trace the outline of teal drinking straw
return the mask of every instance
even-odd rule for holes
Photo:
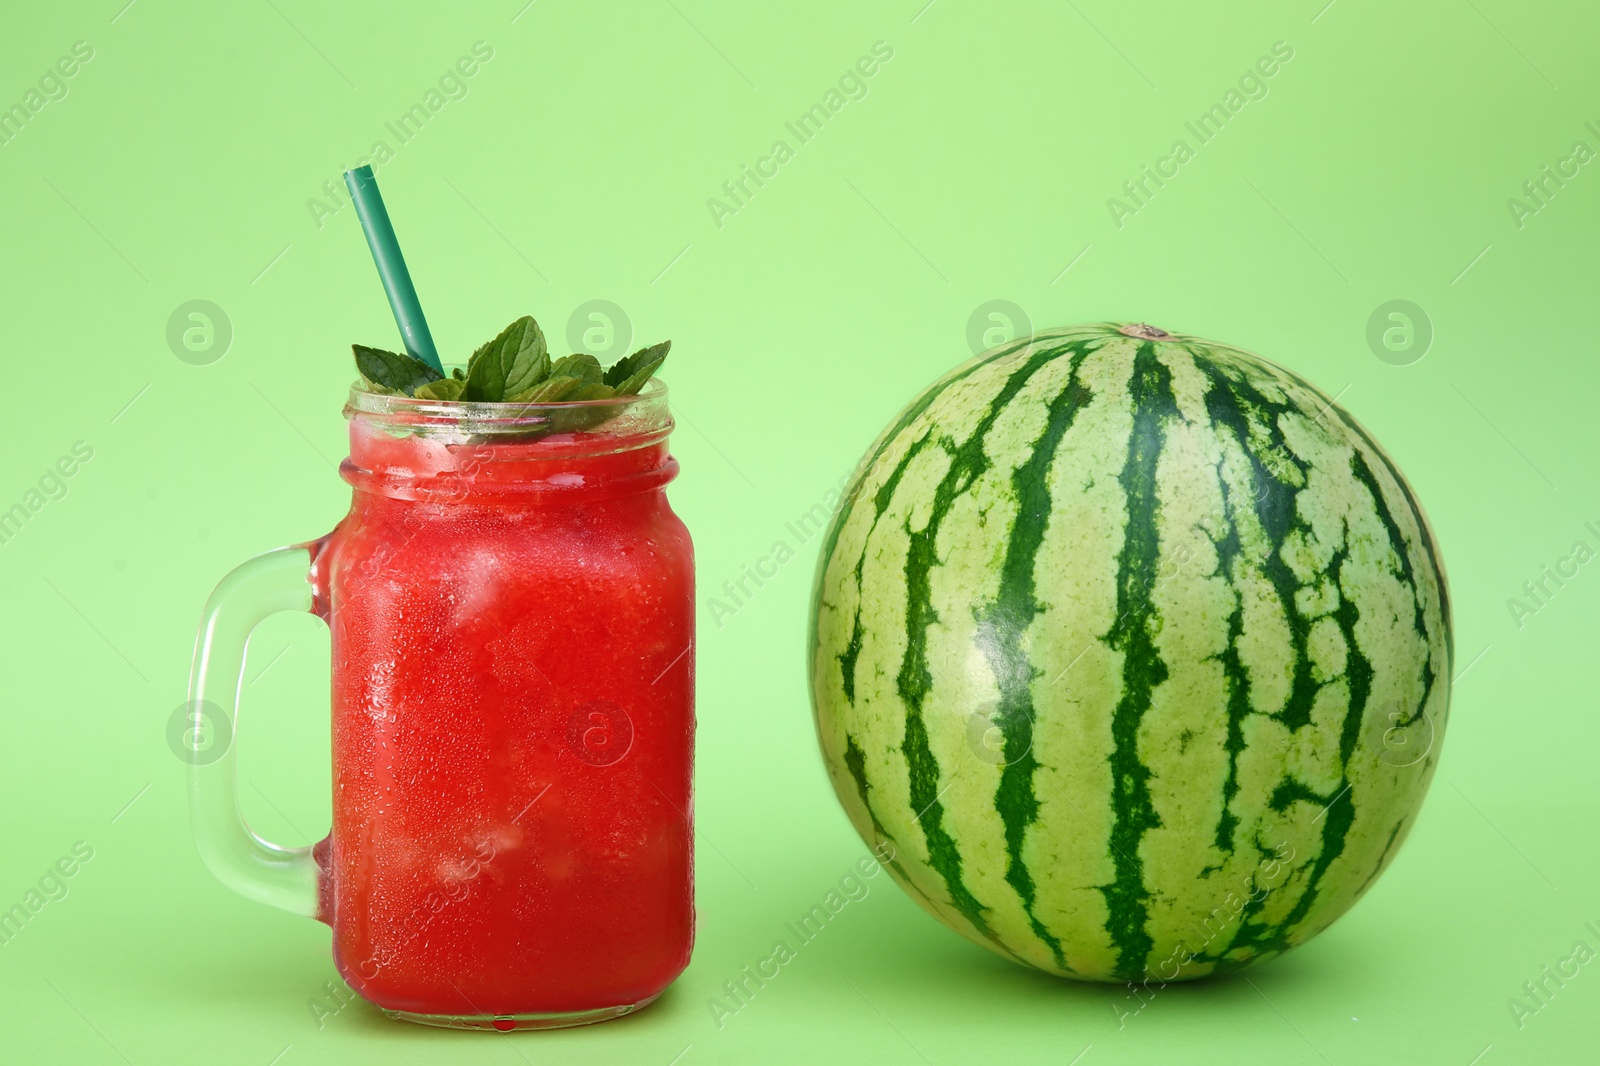
[[[345,181],[407,351],[410,355],[443,374],[443,369],[370,165],[344,172]]]

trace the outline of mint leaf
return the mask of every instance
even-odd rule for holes
[[[614,417],[618,412],[616,408],[608,405],[591,407],[577,406],[556,410],[551,413],[550,430],[558,433],[575,432],[592,428]],[[585,383],[565,396],[564,400],[570,403],[613,398],[616,394],[612,387],[597,381]]]
[[[639,392],[664,362],[671,347],[671,341],[667,340],[644,348],[620,360],[605,371],[603,382],[616,389],[618,395],[633,395]]]
[[[451,376],[456,379],[460,380],[464,382],[467,376],[464,368],[460,367],[454,367],[451,372]]]
[[[509,402],[532,403],[554,403],[569,399],[569,394],[584,384],[583,378],[572,376],[558,376],[552,375],[531,388],[509,398]]]
[[[415,398],[438,401],[456,401],[460,399],[466,384],[465,380],[453,377],[427,383],[416,388],[413,394]]]
[[[614,398],[617,394],[610,386],[597,382],[586,384],[570,393],[565,399],[569,402],[578,402]]]
[[[387,351],[356,344],[352,346],[359,373],[368,383],[389,391],[412,395],[416,387],[439,379],[443,376],[427,364],[407,354]]]
[[[671,344],[669,340],[640,350],[621,360],[607,371],[606,383],[614,387],[618,395],[636,395],[646,386],[665,361]]]
[[[603,372],[598,361],[593,355],[585,353],[575,353],[556,361],[551,369],[551,376],[575,376],[587,383],[600,383],[603,379]]]
[[[513,322],[497,336],[474,352],[467,366],[464,399],[475,402],[498,402],[527,390],[550,373],[550,362],[546,341],[536,321],[531,316],[523,316]]]

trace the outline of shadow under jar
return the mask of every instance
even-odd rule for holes
[[[653,1001],[687,964],[692,944],[693,552],[688,532],[669,507],[664,489],[678,469],[666,446],[672,425],[663,384],[654,381],[638,398],[553,405],[443,403],[351,390],[349,455],[340,472],[354,490],[350,512],[329,537],[253,559],[226,578],[208,607],[191,694],[232,733],[238,657],[228,641],[274,610],[306,607],[327,620],[332,632],[333,827],[313,849],[278,849],[251,834],[237,814],[231,749],[217,761],[192,760],[192,791],[200,851],[223,880],[257,898],[312,915],[332,926],[335,964],[355,992],[397,1018],[445,1026],[501,1029],[573,1026],[626,1014]]]

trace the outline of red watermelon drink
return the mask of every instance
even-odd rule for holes
[[[666,444],[673,425],[658,370],[669,345],[650,346],[603,370],[591,355],[550,359],[536,322],[523,317],[449,374],[405,354],[356,347],[361,378],[346,405],[351,451],[340,472],[353,489],[350,512],[327,538],[261,555],[229,573],[206,606],[184,722],[194,832],[203,859],[226,884],[251,897],[329,924],[336,967],[355,991],[395,1018],[458,1028],[554,1028],[620,1017],[650,1003],[686,967],[692,946],[693,548],[664,491],[679,469]],[[332,631],[333,831],[314,848],[282,849],[254,835],[240,818],[232,737],[245,645],[255,624],[276,610],[312,610]]]
[[[421,1020],[491,1018],[514,1024],[567,1024],[627,1012],[654,999],[687,964],[693,935],[691,802],[693,585],[691,540],[662,491],[678,470],[665,444],[671,424],[660,386],[644,397],[604,401],[624,409],[593,429],[518,439],[562,407],[464,416],[459,406],[354,390],[349,407],[351,454],[340,470],[355,491],[350,513],[318,551],[315,584],[332,629],[334,809],[320,916],[333,927],[336,965],[355,990],[387,1011]]]

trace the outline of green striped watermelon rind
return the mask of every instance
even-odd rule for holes
[[[1301,944],[1345,911],[1369,887],[1403,842],[1431,777],[1447,715],[1452,647],[1446,579],[1428,520],[1393,462],[1350,415],[1294,373],[1241,350],[1174,333],[1155,341],[1126,337],[1116,322],[1043,332],[997,347],[957,367],[921,393],[879,437],[853,475],[844,501],[827,531],[818,566],[809,630],[816,721],[835,791],[868,844],[891,842],[899,851],[890,872],[919,904],[963,935],[1007,957],[1054,973],[1093,980],[1184,979],[1234,969]],[[1033,558],[1052,534],[1048,509],[1039,521],[1000,523],[1008,547],[974,573],[997,584],[977,597],[968,626],[985,638],[899,656],[895,700],[881,695],[892,659],[875,662],[857,612],[849,641],[827,644],[826,606],[863,573],[869,545],[835,568],[839,543],[871,486],[869,538],[924,451],[947,453],[940,522],[995,466],[982,437],[1005,418],[1034,375],[1066,372],[1053,401],[1031,396],[1049,452],[1009,468],[1013,487],[1036,494],[1054,474],[1059,455],[1082,452],[1087,438],[1069,438],[1073,420],[1115,390],[1085,369],[1126,366],[1129,384],[1143,382],[1150,404],[1128,406],[1152,427],[1153,448],[1128,447],[1117,479],[1127,499],[1144,500],[1140,524],[1115,553],[1120,614],[1096,637],[1119,657],[1131,685],[1116,700],[1102,773],[1115,769],[1112,788],[1075,797],[1090,772],[1067,773],[1048,751],[1035,752],[1035,731],[1075,722],[1058,712],[1038,718],[1033,705],[1038,677],[1060,663],[1028,661],[1029,621],[1063,608],[1037,598]],[[1218,395],[1250,394],[1273,419],[1238,420],[1235,448],[1217,431],[1218,482],[1229,457],[1250,459],[1265,488],[1253,502],[1263,515],[1287,503],[1291,527],[1316,508],[1343,504],[1349,541],[1339,564],[1359,575],[1344,585],[1294,588],[1283,603],[1284,621],[1305,621],[1309,634],[1293,644],[1294,692],[1304,685],[1312,703],[1263,713],[1241,704],[1269,685],[1239,660],[1244,637],[1264,639],[1236,625],[1223,652],[1199,661],[1202,670],[1227,676],[1227,776],[1222,788],[1186,793],[1172,786],[1182,773],[1152,774],[1144,762],[1151,740],[1145,720],[1169,670],[1159,648],[1167,627],[1154,602],[1166,509],[1184,505],[1157,492],[1169,430],[1187,431],[1202,419],[1179,413],[1172,364],[1191,393],[1196,368]],[[934,585],[950,561],[999,541],[999,532],[941,542],[933,521],[916,528],[908,517],[889,536],[905,535],[903,595],[922,620],[921,637],[956,624],[933,608]],[[927,709],[966,713],[975,701],[943,698],[935,672],[979,650],[998,694],[979,704],[1003,738],[1003,759],[963,758],[950,739],[950,717],[925,719]],[[972,404],[940,407],[953,390],[998,369],[1005,404],[988,404],[973,442],[932,436],[952,419],[972,416]],[[1415,640],[1371,638],[1383,598],[1401,584],[1413,595]],[[1245,745],[1242,732],[1269,736],[1281,726],[1283,759],[1300,758],[1299,774],[1286,772],[1267,795],[1239,769],[1248,760],[1252,775],[1276,755],[1267,740]],[[1298,461],[1282,430],[1285,425],[1332,459],[1305,463],[1303,474],[1320,486],[1303,504],[1279,482]],[[1196,806],[1219,806],[1219,792],[1228,795],[1215,814],[1215,861],[1196,867]],[[1247,559],[1235,528],[1231,557],[1289,574],[1284,540]],[[1324,768],[1312,755],[1336,741],[1341,772],[1318,788],[1300,778]],[[1399,691],[1407,667],[1420,670],[1421,696],[1374,704],[1376,687]],[[1328,709],[1315,701],[1332,690],[1347,697],[1337,731],[1312,720]],[[1344,640],[1344,674],[1327,673],[1328,644],[1335,629]],[[1057,799],[1059,795],[1102,816],[1074,828]],[[1228,511],[1227,495],[1219,512],[1198,520],[1250,527],[1249,511]],[[1335,612],[1298,611],[1304,595],[1346,603]],[[879,680],[877,697],[852,690],[863,666]],[[1427,745],[1397,755],[1391,742],[1426,735]],[[879,611],[902,592],[891,588],[870,602]],[[1040,776],[1059,778],[1050,797],[1035,787]],[[1174,577],[1176,585],[1217,576],[1215,572]],[[1279,841],[1259,838],[1272,824],[1283,828]],[[1185,678],[1195,673],[1196,663],[1173,661]],[[1356,509],[1363,484],[1372,514]],[[1262,457],[1283,467],[1268,479]],[[1005,503],[1003,493],[987,502],[991,514]],[[1349,601],[1367,598],[1366,615]],[[848,659],[852,691],[842,684]],[[1308,534],[1294,551],[1318,542]],[[1233,574],[1248,586],[1249,568]]]

